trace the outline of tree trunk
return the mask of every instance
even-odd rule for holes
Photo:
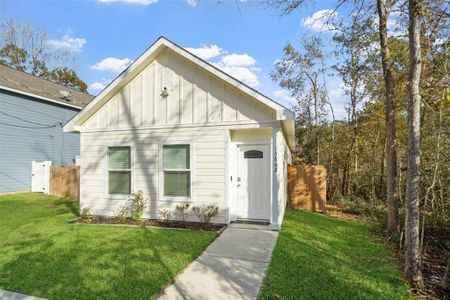
[[[327,173],[328,177],[327,194],[327,200],[330,200],[337,189],[334,178],[335,178],[334,174],[334,159],[335,137],[335,118],[334,109],[332,104],[329,98],[328,90],[327,88],[325,75],[326,74],[322,73],[323,77],[324,88],[325,94],[325,98],[329,106],[332,118],[331,129],[331,140],[330,155],[329,168]],[[322,67],[324,68],[323,60],[322,62]]]
[[[382,151],[382,155],[380,161],[380,175],[379,179],[378,188],[377,193],[378,191],[378,196],[380,199],[384,197],[384,195],[382,192],[384,189],[384,179],[385,165],[386,147],[386,142],[387,140],[385,136],[384,138],[384,142]]]
[[[387,195],[386,200],[388,208],[388,232],[392,235],[397,235],[399,230],[398,209],[397,176],[396,132],[395,123],[395,115],[394,94],[395,86],[391,67],[392,63],[388,44],[387,27],[387,20],[388,16],[386,10],[386,5],[385,0],[377,0],[377,6],[379,18],[379,30],[383,72],[385,84],[385,104],[386,116],[387,158]]]
[[[314,119],[315,135],[316,149],[316,153],[315,164],[318,165],[320,164],[320,139],[319,118],[319,104],[317,82],[317,74],[313,79],[311,75],[307,75],[310,79],[312,85],[312,89],[314,104]]]
[[[409,62],[410,66],[408,82],[408,159],[407,180],[406,203],[406,225],[405,244],[406,248],[405,259],[405,272],[406,278],[411,285],[416,288],[422,287],[422,277],[420,267],[419,234],[419,216],[420,212],[419,207],[420,157],[420,103],[421,99],[419,83],[420,85],[421,68],[420,23],[419,16],[421,5],[420,0],[409,0]]]

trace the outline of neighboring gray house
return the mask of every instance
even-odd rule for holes
[[[63,125],[94,98],[92,96],[66,87],[25,73],[0,64],[0,193],[30,190],[31,182],[31,169],[32,161],[52,161],[52,165],[73,165],[75,156],[79,155],[79,134],[63,133]]]

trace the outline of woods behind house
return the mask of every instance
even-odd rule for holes
[[[351,2],[351,13],[340,19],[336,17],[345,1],[339,1],[335,10],[322,20],[323,30],[331,37],[332,51],[328,43],[324,47],[324,33],[302,37],[299,42],[287,44],[283,49],[284,57],[276,62],[272,77],[293,98],[297,121],[297,164],[320,164],[326,166],[328,173],[328,201],[339,205],[348,211],[362,214],[375,221],[381,231],[405,257],[405,275],[414,288],[422,289],[422,270],[426,288],[438,287],[435,296],[445,295],[448,288],[450,241],[450,104],[448,58],[449,31],[448,20],[448,4],[443,1],[377,1]],[[333,97],[329,92],[329,84],[333,77],[339,78],[345,91],[345,114],[337,115]],[[308,5],[307,1],[268,1],[283,14],[291,13]]]

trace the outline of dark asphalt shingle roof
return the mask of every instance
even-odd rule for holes
[[[0,90],[2,86],[8,88],[35,95],[39,97],[44,97],[53,100],[62,104],[69,104],[81,108],[87,105],[95,96],[75,90],[47,80],[42,78],[37,77],[21,71],[16,70],[6,65],[0,64]],[[62,98],[61,99],[60,90],[66,91],[70,91],[70,95],[67,100]]]

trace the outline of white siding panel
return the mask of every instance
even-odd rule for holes
[[[143,82],[142,86],[143,92],[143,125],[146,126],[153,125],[154,123],[155,88],[156,81],[155,78],[155,64],[153,63],[146,68],[143,73]]]
[[[208,90],[206,80],[200,75],[202,71],[196,70],[194,78],[194,123],[206,123],[207,121],[208,107],[208,103],[207,98],[208,96],[206,91]]]
[[[142,96],[143,94],[142,75],[140,75],[132,82],[130,90],[130,95],[131,117],[131,127],[137,127],[142,126],[142,122],[143,114],[142,112],[143,108],[143,100]]]
[[[118,102],[119,102],[118,108],[119,114],[118,116],[119,122],[118,124],[119,128],[124,128],[131,127],[131,118],[132,118],[130,106],[130,86],[128,85],[123,88],[119,94]]]
[[[239,105],[239,120],[250,120],[254,119],[255,115],[255,102],[249,98],[242,95],[240,96]]]
[[[194,100],[193,84],[189,81],[182,77],[181,78],[181,93],[181,123],[188,124],[192,123],[194,122],[193,115],[193,98]]]
[[[157,63],[155,65],[156,71],[154,96],[155,102],[155,124],[159,124],[159,125],[168,123],[167,122],[167,107],[168,97],[163,97],[161,93],[163,88],[162,83],[163,74],[165,67],[160,65],[161,64]]]
[[[209,79],[208,108],[208,122],[220,122],[222,119],[222,103],[224,91],[223,92],[224,87],[220,83],[219,81],[211,77]]]
[[[181,109],[180,102],[180,76],[175,72],[173,65],[177,65],[177,60],[173,56],[169,56],[168,61],[169,65],[166,67],[173,75],[173,90],[169,90],[169,96],[167,97],[168,105],[168,109],[167,124],[179,124],[180,122]]]
[[[225,89],[224,97],[223,110],[223,120],[226,121],[236,121],[237,119],[237,113],[239,102],[239,94],[237,93],[232,89]]]
[[[120,95],[118,94],[113,97],[108,104],[109,113],[108,124],[108,128],[116,128],[118,127],[119,117],[119,97]]]
[[[193,133],[191,128],[171,130],[161,129],[140,130],[136,132],[126,130],[95,132],[82,132],[82,139],[81,179],[82,189],[80,198],[81,206],[90,208],[97,214],[113,216],[126,202],[126,196],[123,200],[111,198],[107,195],[107,189],[106,150],[109,145],[132,144],[133,176],[133,190],[142,190],[145,197],[152,202],[146,216],[156,218],[158,209],[166,207],[173,209],[178,201],[175,197],[171,202],[159,197],[160,171],[160,145],[163,140],[172,141],[191,141],[193,146],[193,166],[191,170],[193,187],[191,200],[193,205],[216,204],[222,208],[221,217],[215,221],[220,222],[225,222],[226,196],[225,129],[200,128]],[[220,144],[223,148],[216,148]]]
[[[98,111],[97,116],[98,120],[97,121],[97,128],[98,128],[102,129],[107,127],[108,123],[108,107],[109,106],[105,105]]]
[[[255,109],[255,114],[254,119],[258,121],[261,121],[270,120],[272,116],[271,111],[267,109],[261,105],[260,104],[256,104]]]

